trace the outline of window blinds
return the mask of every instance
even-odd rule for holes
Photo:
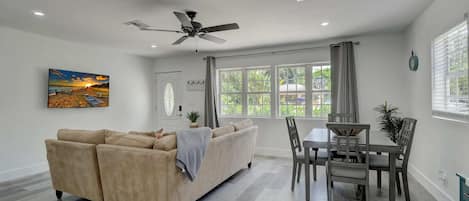
[[[432,43],[432,112],[435,117],[443,118],[467,122],[469,122],[469,92],[468,47],[468,22],[466,21],[437,37]]]

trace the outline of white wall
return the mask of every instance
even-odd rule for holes
[[[465,155],[468,149],[467,142],[469,142],[469,125],[442,120],[432,118],[431,109],[431,43],[432,39],[448,30],[464,20],[464,13],[469,11],[469,1],[465,0],[435,0],[426,10],[408,29],[406,35],[407,47],[407,53],[414,49],[420,58],[421,64],[417,72],[408,74],[410,82],[408,87],[411,91],[409,100],[411,105],[411,114],[419,120],[418,124],[411,157],[411,170],[416,177],[440,200],[458,200],[458,191],[457,180],[455,173],[459,172],[469,176],[469,160]],[[448,181],[447,185],[437,178],[440,170],[446,171],[448,177]]]
[[[400,107],[405,115],[409,111],[406,73],[408,73],[404,56],[404,36],[400,33],[388,33],[349,38],[347,39],[362,42],[356,49],[356,60],[361,122],[370,122],[376,127],[376,114],[372,109],[386,100]],[[284,54],[221,58],[217,60],[217,67],[236,67],[250,65],[285,64],[324,61],[329,61],[329,47]],[[285,123],[284,119],[253,119],[259,127],[259,138],[257,142],[257,150],[259,154],[291,156]],[[204,79],[205,73],[205,63],[202,58],[206,54],[198,55],[192,55],[155,59],[155,72],[161,72],[179,70],[183,71],[183,81],[191,79]],[[203,111],[204,99],[203,92],[184,92],[183,103],[187,111],[192,110]],[[326,45],[330,43],[323,43],[319,44],[309,44],[293,46],[287,46],[267,49],[248,51],[225,52],[213,54],[214,56],[236,54],[245,54],[250,52],[267,51],[282,49],[294,49],[315,46]],[[299,131],[303,136],[314,127],[324,127],[324,121],[304,120],[298,120]],[[236,119],[222,119],[224,123],[238,120]]]
[[[44,37],[7,28],[0,26],[0,181],[7,180],[43,171],[47,169],[45,146],[43,141],[48,138],[55,138],[57,129],[62,128],[97,129],[107,128],[126,131],[131,129],[145,130],[150,128],[152,123],[151,100],[151,76],[153,60],[123,54],[114,50],[73,43]],[[47,109],[47,90],[48,68],[59,68],[110,75],[111,88],[110,93],[110,106],[106,108],[68,109]]]

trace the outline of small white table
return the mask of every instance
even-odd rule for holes
[[[389,201],[395,201],[395,190],[396,185],[395,181],[396,169],[396,160],[398,156],[402,151],[401,147],[389,139],[385,132],[378,131],[370,131],[370,135],[369,142],[370,140],[369,149],[370,152],[385,152],[389,153],[390,166],[389,191]],[[306,161],[310,161],[310,152],[312,148],[319,149],[327,149],[328,138],[328,130],[325,128],[315,128],[304,138],[303,143],[305,158]],[[305,183],[306,201],[310,201],[310,174],[309,165],[305,165]],[[364,133],[357,135],[362,137],[360,137],[360,144],[365,144],[365,137]],[[331,133],[331,137],[334,137],[335,134]]]

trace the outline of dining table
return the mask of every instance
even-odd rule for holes
[[[396,175],[396,160],[402,152],[402,148],[396,143],[389,139],[389,138],[386,132],[371,130],[369,137],[369,152],[385,153],[389,153],[389,162],[390,170],[389,175]],[[303,143],[305,159],[306,161],[310,161],[310,151],[313,149],[327,149],[328,143],[328,128],[313,128],[308,135],[304,138]],[[305,185],[306,201],[310,201],[310,169],[309,165],[305,165]],[[389,176],[389,201],[395,201],[396,192],[396,183],[395,176]],[[366,141],[364,131],[356,136],[359,137],[359,145],[365,145]],[[331,143],[334,143],[334,138],[335,134],[331,130]]]

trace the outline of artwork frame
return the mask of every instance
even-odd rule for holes
[[[48,80],[48,93],[47,108],[81,108],[104,107],[109,107],[110,83],[110,76],[108,75],[80,72],[60,69],[50,68],[48,72],[49,79]]]

